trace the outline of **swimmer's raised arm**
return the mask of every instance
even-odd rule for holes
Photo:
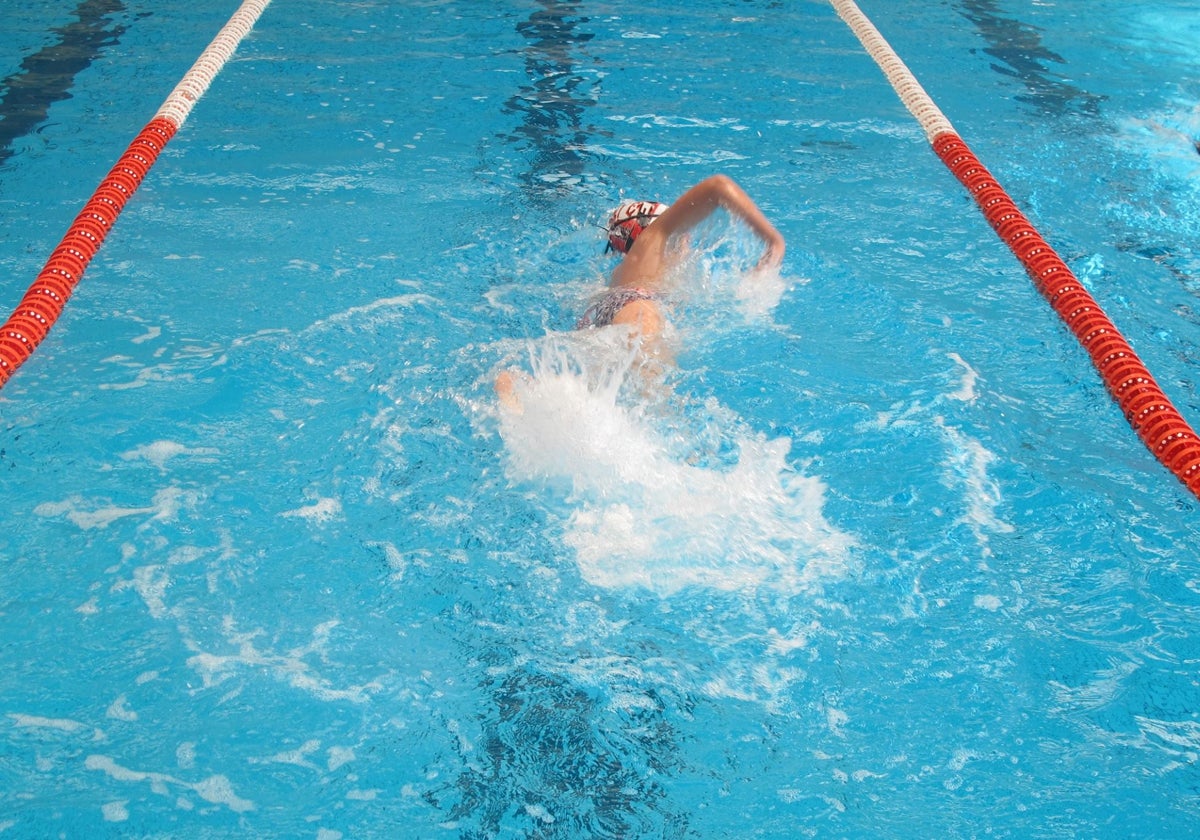
[[[757,265],[757,269],[776,268],[781,264],[786,246],[784,238],[765,216],[753,201],[732,178],[724,175],[713,175],[693,186],[677,199],[654,223],[651,229],[657,228],[664,238],[690,230],[702,222],[719,208],[723,208],[744,222],[763,242],[766,247]]]
[[[755,270],[774,269],[781,264],[785,250],[784,238],[740,187],[728,176],[714,174],[689,189],[667,209],[655,202],[630,202],[618,209],[609,220],[610,245],[625,256],[612,273],[612,285],[656,288],[677,257],[669,247],[674,236],[690,231],[721,207],[742,221],[763,241],[765,247]]]

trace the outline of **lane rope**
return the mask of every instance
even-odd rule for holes
[[[164,147],[182,126],[197,103],[269,4],[271,0],[245,0],[169,95],[150,122],[140,132],[100,184],[50,256],[40,273],[0,331],[0,389],[6,384],[18,367],[29,358],[57,320],[87,267],[132,195],[138,188]]]
[[[991,226],[1022,263],[1035,285],[1083,346],[1131,426],[1152,454],[1200,499],[1200,438],[1175,408],[1125,338],[1061,258],[1034,227],[954,129],[911,72],[853,0],[829,0],[882,71],[906,107],[920,123],[935,153],[971,194]]]

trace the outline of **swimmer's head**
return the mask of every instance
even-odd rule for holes
[[[610,214],[608,222],[608,246],[606,250],[615,250],[622,254],[628,253],[637,237],[660,215],[668,209],[668,205],[650,201],[630,201],[622,204]]]

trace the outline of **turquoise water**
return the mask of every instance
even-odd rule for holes
[[[1131,433],[1088,362],[827,4],[705,1],[660,11],[627,2],[275,2],[171,143],[117,224],[49,338],[0,393],[1,575],[0,834],[16,837],[1014,837],[1190,837],[1200,813],[1200,567],[1196,502]],[[1197,424],[1200,92],[1195,5],[959,1],[863,5],[968,142],[1106,308],[1185,416]],[[14,305],[94,188],[236,6],[108,2],[82,34],[72,5],[18,4],[3,11],[1,129],[16,122],[12,78],[30,57],[64,42],[88,60],[66,80],[36,78],[45,118],[12,140],[0,173],[0,291]],[[597,227],[620,196],[669,199],[714,170],[735,176],[789,239],[780,278],[746,276],[747,236],[722,220],[707,229],[669,299],[678,365],[659,391],[640,390],[619,341],[570,329],[610,268]],[[490,382],[507,365],[528,374],[523,416],[500,415]]]

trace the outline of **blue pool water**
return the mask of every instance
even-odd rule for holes
[[[630,2],[274,2],[131,201],[49,338],[0,393],[0,836],[422,838],[1187,837],[1200,818],[1200,533],[1196,500],[1141,446],[1073,340],[934,154],[873,65],[826,3],[706,0],[655,10]],[[1193,2],[869,1],[862,5],[969,143],[1089,287],[1193,425],[1200,422],[1200,153],[1200,13]],[[18,4],[2,11],[0,293],[14,306],[95,186],[236,6],[136,0]],[[720,220],[706,231],[670,299],[679,367],[657,392],[638,389],[619,343],[570,328],[609,270],[597,227],[620,196],[669,199],[714,170],[735,176],[789,239],[781,278],[746,277],[747,236]],[[528,374],[523,416],[499,414],[490,381],[506,365]]]

